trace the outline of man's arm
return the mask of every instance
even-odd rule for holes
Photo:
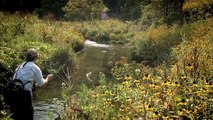
[[[51,74],[49,74],[46,78],[45,80],[43,77],[42,72],[38,66],[35,66],[34,68],[33,66],[33,70],[35,75],[35,81],[39,87],[46,85],[49,81],[53,79],[53,75]]]

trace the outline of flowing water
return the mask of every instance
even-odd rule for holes
[[[128,57],[129,53],[127,48],[123,46],[114,46],[103,44],[99,44],[95,42],[87,40],[86,40],[85,44],[85,48],[77,54],[78,64],[78,69],[76,73],[73,77],[73,94],[77,91],[80,84],[84,83],[91,87],[93,87],[97,85],[97,80],[99,80],[99,76],[98,78],[100,72],[104,73],[107,77],[110,77],[110,61],[114,60],[118,60],[123,56]],[[62,81],[60,80],[55,80],[50,82],[45,88],[37,90],[35,93],[35,99],[34,103],[35,114],[34,116],[35,120],[46,120],[50,118],[53,119],[57,118],[61,109],[57,106],[52,104],[51,101],[55,98],[60,98],[61,85]]]

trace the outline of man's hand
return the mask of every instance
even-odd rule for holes
[[[54,74],[49,74],[46,78],[47,81],[52,80],[54,76],[52,75]]]

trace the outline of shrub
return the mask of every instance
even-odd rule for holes
[[[82,0],[77,0],[73,1],[69,0],[67,4],[63,9],[65,12],[65,17],[66,17],[70,20],[90,20],[100,18],[101,14],[103,13],[106,8],[105,5],[104,5],[102,0],[94,0],[92,1],[88,0],[80,1]]]
[[[110,19],[111,20],[107,20],[103,21],[97,20],[90,22],[84,22],[80,23],[80,24],[75,22],[74,25],[76,30],[83,34],[84,38],[88,39],[101,43],[110,43],[108,44],[118,43],[122,44],[127,43],[130,39],[131,41],[132,36],[134,31],[129,31],[129,27],[133,26],[133,24],[128,24],[124,22],[118,20]]]
[[[58,46],[56,51],[52,53],[52,54],[48,59],[46,63],[45,61],[45,66],[43,67],[49,68],[49,72],[54,73],[57,75],[63,76],[63,75],[65,76],[67,68],[72,72],[74,72],[76,67],[76,60],[75,56],[76,57],[74,53],[70,47],[60,46]]]
[[[169,26],[163,25],[156,28],[152,27],[151,27],[146,31],[137,33],[139,34],[134,36],[132,41],[129,43],[132,60],[134,60],[138,62],[142,62],[147,64],[148,65],[154,66],[164,62],[169,62],[171,48],[179,44],[181,40],[180,32],[179,28],[175,26],[171,27]]]
[[[207,76],[211,78],[212,76],[213,68],[211,64],[212,64],[212,60],[213,56],[212,57],[213,46],[212,42],[213,34],[212,36],[213,30],[211,26],[213,25],[212,18],[205,21],[199,21],[189,25],[184,26],[184,28],[187,28],[187,31],[184,31],[183,32],[183,37],[184,41],[179,45],[173,49],[173,55],[177,60],[177,65],[184,68],[182,72],[181,70],[180,72],[185,75],[187,70],[187,69],[191,72],[190,75],[196,78],[202,76],[206,78]],[[190,70],[188,69],[190,66]],[[188,32],[188,30],[189,30],[191,31]]]
[[[24,61],[25,57],[25,53],[29,48],[33,48],[37,49],[40,55],[41,59],[37,63],[45,73],[52,71],[58,71],[54,73],[56,73],[62,70],[61,65],[56,61],[52,62],[48,61],[48,65],[50,64],[54,66],[48,66],[46,60],[50,60],[50,58],[55,59],[55,57],[60,60],[59,57],[64,56],[61,58],[66,58],[71,63],[63,63],[71,67],[75,67],[73,66],[75,60],[73,51],[77,52],[84,48],[84,42],[83,38],[81,34],[77,32],[72,28],[70,23],[63,22],[43,21],[39,19],[34,15],[25,15],[23,16],[18,13],[12,15],[4,13],[0,13],[0,18],[2,22],[0,24],[1,29],[0,30],[0,42],[1,46],[0,53],[2,57],[0,59],[0,64],[3,69],[8,70],[4,73],[8,73],[12,74],[17,65]],[[2,78],[6,77],[7,78],[13,76],[6,76],[10,74],[1,74]],[[65,47],[66,48],[68,56],[67,58],[65,52],[60,52],[60,50],[65,51]],[[57,70],[59,67],[61,70]],[[56,64],[53,63],[56,62]]]
[[[42,23],[38,23],[34,24],[34,28],[30,30],[34,33],[37,34],[40,39],[44,42],[50,44],[54,44],[67,45],[71,47],[75,52],[77,52],[83,49],[84,45],[84,40],[82,35],[73,29],[72,24],[71,24],[67,22],[40,22]]]

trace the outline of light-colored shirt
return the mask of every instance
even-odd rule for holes
[[[44,85],[45,81],[45,79],[44,79],[41,71],[39,67],[32,61],[29,61],[31,62],[27,62],[26,65],[25,62],[20,65],[20,67],[17,67],[16,71],[13,77],[13,79],[18,79],[22,81],[25,85],[24,89],[30,91],[32,95],[32,89],[34,80],[36,82],[38,86],[40,86]],[[25,63],[25,66],[22,65],[24,65]],[[28,84],[25,84],[26,83]]]

